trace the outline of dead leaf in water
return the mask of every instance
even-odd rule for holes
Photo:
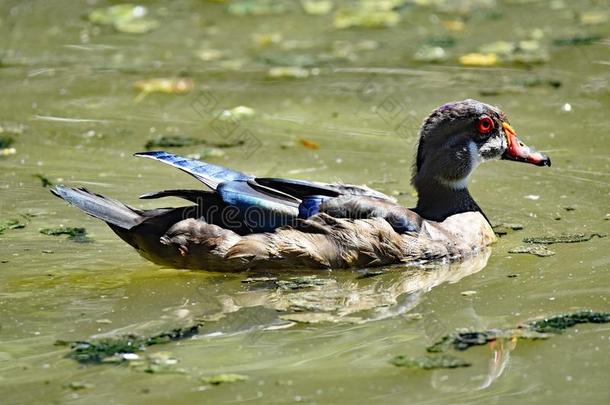
[[[305,147],[309,149],[316,150],[318,150],[320,147],[318,143],[305,139],[301,138],[300,137],[299,142],[300,144]]]

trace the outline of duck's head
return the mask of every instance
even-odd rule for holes
[[[413,179],[413,183],[420,195],[419,209],[421,204],[437,205],[431,201],[421,201],[439,197],[443,189],[457,191],[466,190],[469,176],[478,165],[484,161],[502,159],[528,163],[540,166],[550,166],[551,162],[549,157],[528,147],[517,138],[516,133],[509,123],[504,113],[497,108],[475,100],[468,99],[462,101],[447,103],[434,110],[425,121],[421,128]],[[439,195],[432,196],[433,192]]]

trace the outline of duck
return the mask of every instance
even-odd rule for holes
[[[225,167],[180,156],[164,151],[146,151],[134,155],[164,163],[189,174],[202,183],[206,189],[172,189],[144,194],[139,198],[149,200],[176,196],[189,202],[187,206],[141,210],[88,190],[60,185],[50,188],[53,194],[90,215],[106,222],[110,228],[144,258],[163,267],[228,272],[309,269],[340,269],[413,264],[434,261],[451,261],[469,258],[491,245],[496,238],[488,218],[470,194],[468,186],[472,173],[481,163],[493,160],[506,160],[550,167],[550,157],[523,144],[500,108],[475,100],[468,99],[444,104],[432,111],[420,128],[411,182],[418,195],[416,207],[403,207],[393,198],[366,186],[280,178],[258,177]]]

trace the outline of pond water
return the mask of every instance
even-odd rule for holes
[[[509,328],[538,317],[581,309],[609,311],[609,238],[549,246],[556,254],[549,257],[507,253],[526,237],[610,231],[610,140],[607,127],[610,104],[610,18],[608,1],[462,1],[376,2],[378,10],[364,12],[397,23],[391,27],[335,29],[335,9],[325,14],[325,2],[310,2],[322,15],[306,14],[298,2],[282,2],[272,15],[235,15],[249,4],[219,1],[187,0],[143,2],[157,25],[141,35],[93,24],[87,17],[92,10],[119,4],[112,1],[3,1],[0,5],[0,125],[15,142],[0,160],[0,221],[20,218],[27,226],[0,234],[0,395],[3,403],[133,403],[246,402],[367,403],[381,401],[413,403],[609,403],[610,325],[579,325],[547,340],[504,340],[456,353],[473,366],[458,369],[416,370],[396,367],[389,362],[397,355],[423,356],[426,347],[457,328]],[[409,183],[419,123],[436,105],[470,97],[502,107],[523,141],[551,155],[551,169],[498,161],[477,169],[470,190],[493,223],[521,223],[524,228],[500,238],[490,251],[464,263],[393,269],[378,275],[344,271],[314,273],[319,279],[314,286],[295,290],[272,281],[243,283],[249,275],[161,269],[143,260],[104,225],[52,197],[36,174],[56,183],[82,186],[142,208],[183,203],[177,199],[158,202],[138,201],[138,194],[169,188],[200,187],[192,178],[168,167],[131,156],[162,135],[205,139],[210,145],[166,148],[180,154],[200,154],[208,161],[263,175],[368,184],[412,207],[416,200]],[[148,348],[141,356],[164,352],[179,363],[153,373],[129,364],[82,365],[67,356],[69,348],[54,343],[133,333],[149,335],[203,321],[196,337]],[[498,40],[515,43],[532,53],[511,50],[490,66],[463,65],[457,58]],[[185,94],[141,93],[133,83],[152,78],[182,78]],[[41,227],[84,226],[94,242],[80,243],[39,233]],[[240,106],[254,109],[254,116],[241,119],[232,133],[217,118],[220,111]],[[412,57],[427,43],[442,47],[449,57],[440,63],[418,62]],[[246,375],[249,380],[214,386],[201,378],[224,373]],[[281,281],[304,274],[272,274]],[[242,145],[218,149],[218,145],[242,140]],[[404,4],[394,11],[386,11],[389,3]],[[336,2],[335,7],[350,7],[350,2]]]

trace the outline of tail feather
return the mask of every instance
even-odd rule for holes
[[[84,188],[71,188],[63,186],[54,186],[50,191],[56,196],[79,208],[89,215],[102,220],[106,222],[128,230],[140,224],[145,218],[135,210],[120,202],[91,192]]]
[[[212,192],[204,191],[200,190],[178,189],[174,189],[170,190],[165,190],[156,192],[152,192],[144,194],[139,197],[141,199],[157,199],[165,197],[175,197],[184,199],[190,201],[194,203],[199,204],[208,199],[212,197]]]

